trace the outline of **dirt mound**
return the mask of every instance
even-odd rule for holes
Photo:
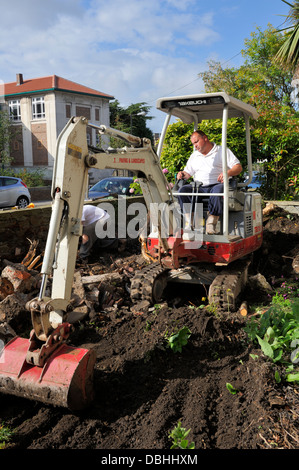
[[[299,417],[298,413],[299,387],[276,384],[274,378],[275,368],[249,343],[243,328],[247,319],[236,313],[212,312],[202,306],[203,292],[179,292],[166,302],[142,311],[132,311],[129,293],[130,275],[144,263],[135,244],[129,243],[124,253],[105,253],[99,263],[80,269],[81,276],[112,272],[122,273],[121,280],[115,282],[114,297],[110,299],[108,290],[102,290],[94,305],[93,316],[79,324],[72,338],[72,345],[95,349],[97,356],[94,379],[95,383],[95,400],[92,406],[83,412],[77,413],[6,395],[0,399],[0,419],[16,430],[8,449],[170,449],[171,443],[168,435],[180,421],[185,428],[191,429],[188,439],[194,442],[196,449],[230,449],[299,448],[298,431]],[[282,217],[280,221],[269,219],[265,224],[264,245],[254,257],[252,265],[253,273],[260,271],[268,280],[283,272],[293,276],[291,258],[282,257],[298,245],[298,218]],[[165,340],[168,334],[178,331],[187,326],[191,335],[181,352],[174,353]],[[249,302],[257,297],[257,293],[248,291],[245,296]],[[228,391],[227,383],[232,386],[235,393]]]

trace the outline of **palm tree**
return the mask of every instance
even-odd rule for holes
[[[281,0],[285,3],[291,7],[289,13],[286,18],[285,22],[291,23],[290,25],[282,30],[287,31],[286,36],[286,40],[276,54],[275,59],[282,64],[287,64],[295,69],[294,78],[299,77],[299,0],[294,0],[293,4],[291,4],[285,0]]]

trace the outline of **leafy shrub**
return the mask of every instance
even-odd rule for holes
[[[187,437],[190,432],[190,429],[188,430],[182,426],[181,422],[178,422],[178,425],[173,429],[169,435],[169,438],[172,439],[172,444],[171,449],[194,449],[195,447],[194,442],[189,443]]]
[[[3,176],[10,176],[14,177],[21,178],[24,183],[29,187],[32,187],[43,186],[44,182],[44,179],[42,170],[36,170],[28,172],[26,169],[24,169],[20,171],[16,171],[10,168],[8,168],[0,170],[0,175]]]
[[[172,349],[174,353],[178,352],[182,352],[182,347],[187,344],[189,338],[191,334],[191,332],[188,327],[185,326],[175,333],[170,334],[166,333],[165,336],[166,341],[167,339],[167,346]]]
[[[245,329],[250,340],[258,342],[265,356],[269,357],[275,363],[279,363],[285,366],[285,379],[289,382],[299,382],[299,369],[298,365],[299,359],[299,299],[287,299],[281,294],[276,293],[272,300],[272,306],[257,320],[253,318],[249,321]]]
[[[1,425],[0,423],[0,449],[4,449],[6,444],[11,438],[13,434],[14,431],[13,431],[2,423]]]

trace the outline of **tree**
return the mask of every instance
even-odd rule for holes
[[[285,0],[281,0],[285,3],[290,6],[290,11],[286,18],[286,21],[292,24],[283,30],[287,31],[287,32],[283,43],[278,51],[276,55],[276,61],[281,64],[291,65],[294,69],[298,66],[299,62],[299,0],[294,0],[294,4],[291,4]]]
[[[149,138],[153,143],[153,134],[151,130],[147,126],[147,121],[152,119],[152,117],[148,115],[150,108],[151,107],[142,102],[141,103],[131,104],[128,108],[123,108],[119,103],[117,99],[110,104],[110,121],[111,127],[122,131],[142,138],[144,137]]]
[[[244,65],[238,68],[223,68],[219,62],[212,61],[208,63],[209,67],[209,71],[198,74],[204,81],[206,92],[223,91],[244,101],[248,102],[254,89],[257,84],[265,90],[273,93],[276,99],[293,108],[295,103],[291,100],[292,88],[293,68],[290,64],[282,68],[280,64],[275,62],[274,58],[279,48],[283,43],[284,39],[284,35],[280,33],[272,26],[268,24],[268,28],[263,32],[258,27],[255,32],[252,32],[250,38],[245,39],[244,43],[245,47],[241,52],[244,58]]]
[[[264,168],[267,175],[267,185],[264,189],[264,194],[266,198],[281,199],[293,199],[298,194],[299,184],[296,177],[299,173],[299,127],[298,114],[289,107],[276,100],[273,92],[267,92],[263,90],[257,85],[251,99],[253,104],[256,106],[259,112],[259,119],[252,125],[252,137],[256,150],[259,159],[265,160]]]
[[[251,104],[256,108],[259,114],[259,120],[251,122],[252,138],[252,149],[253,161],[263,160],[267,178],[263,193],[266,198],[292,199],[299,196],[299,160],[298,155],[299,141],[298,114],[294,103],[291,98],[293,69],[292,65],[281,67],[274,58],[285,39],[284,34],[280,33],[270,25],[264,32],[259,29],[252,33],[250,38],[244,41],[245,46],[242,52],[245,62],[240,68],[223,68],[219,62],[208,62],[209,70],[201,74],[207,92],[224,91],[233,96]],[[192,150],[189,141],[192,128],[187,128],[181,123],[175,123],[167,133],[164,147],[161,158],[162,163],[174,174],[182,168]],[[228,129],[228,146],[240,159],[246,170],[243,126],[242,121],[236,120],[229,120]],[[203,121],[200,126],[214,142],[220,143],[221,135],[221,123],[216,121],[212,122]]]
[[[242,100],[248,100],[248,76],[249,72],[248,67],[243,66],[239,68],[223,68],[220,62],[212,60],[208,62],[208,71],[197,74],[202,78],[205,85],[205,92],[216,92],[223,91],[233,96],[238,96]]]
[[[3,173],[5,166],[9,165],[12,159],[10,156],[10,150],[12,138],[15,136],[15,130],[10,121],[8,112],[4,110],[0,110],[0,164],[1,166],[0,171]]]

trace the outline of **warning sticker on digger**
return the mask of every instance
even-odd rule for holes
[[[70,143],[68,145],[68,155],[70,155],[76,158],[81,159],[82,157],[82,148],[81,148]]]

